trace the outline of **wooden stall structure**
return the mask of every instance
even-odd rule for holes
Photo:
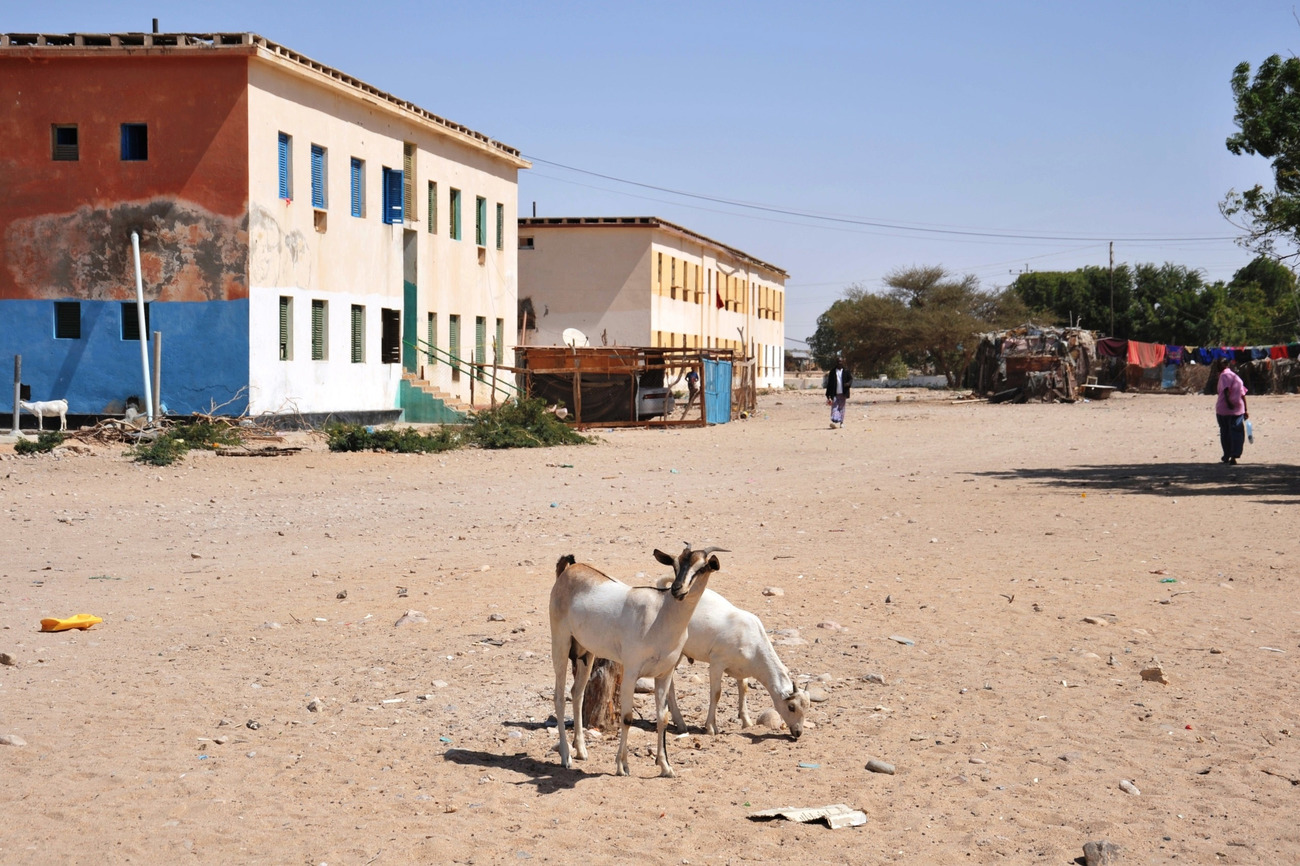
[[[520,346],[516,348],[519,387],[529,398],[539,398],[568,410],[568,419],[578,427],[649,427],[694,426],[725,422],[728,418],[710,418],[702,387],[694,400],[679,409],[672,392],[674,384],[685,390],[685,374],[693,369],[704,383],[706,361],[732,361],[731,350],[641,347]],[[729,416],[730,382],[725,397]]]

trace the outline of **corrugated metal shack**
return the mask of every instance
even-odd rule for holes
[[[577,427],[602,426],[698,426],[729,421],[731,391],[730,386],[732,351],[643,347],[520,346],[516,348],[521,390],[529,397],[539,397],[551,404],[563,405],[571,420]],[[699,374],[701,387],[695,401],[678,409],[671,388],[681,382],[689,369]],[[705,400],[705,382],[717,383],[720,378],[727,380],[714,388],[726,391]],[[716,365],[725,365],[727,376],[719,377],[715,371]]]
[[[968,387],[995,402],[1059,401],[1072,402],[1079,398],[1081,386],[1089,382],[1095,360],[1096,336],[1094,332],[1076,328],[1043,327],[1027,324],[1014,329],[982,335],[967,377]]]

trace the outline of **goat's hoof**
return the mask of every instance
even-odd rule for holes
[[[671,778],[675,777],[675,773],[670,766],[661,768],[660,777],[663,778]]]
[[[629,776],[630,774],[627,767],[619,765],[620,766],[616,766],[616,776]]]

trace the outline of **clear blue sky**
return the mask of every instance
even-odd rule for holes
[[[1272,182],[1265,159],[1229,155],[1223,141],[1234,129],[1229,78],[1234,65],[1300,47],[1294,2],[1092,2],[739,3],[349,2],[70,2],[21,4],[8,0],[0,14],[0,30],[12,32],[114,32],[148,30],[155,15],[163,32],[253,31],[521,149],[536,167],[520,174],[520,213],[544,215],[659,215],[778,265],[788,271],[787,336],[798,340],[812,333],[818,316],[853,282],[877,290],[887,272],[915,265],[939,265],[993,288],[1008,284],[1014,272],[1107,264],[1107,240],[1114,240],[1116,263],[1171,262],[1202,270],[1208,280],[1226,279],[1250,257],[1226,238],[1237,234],[1216,209],[1227,191]],[[590,176],[551,163],[662,188],[765,206],[779,212],[750,210]],[[977,235],[1031,235],[1032,240]]]

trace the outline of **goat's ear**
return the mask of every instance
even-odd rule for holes
[[[708,561],[708,567],[713,571],[720,571],[720,564],[718,559],[715,555],[711,555]]]
[[[676,561],[674,557],[656,548],[653,553],[655,558],[662,564],[672,567],[676,567]]]

